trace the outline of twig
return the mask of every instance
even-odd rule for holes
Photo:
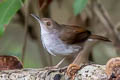
[[[105,26],[107,31],[108,31],[109,35],[110,37],[111,35],[111,38],[113,42],[113,43],[116,47],[120,48],[120,39],[118,37],[117,33],[115,31],[115,25],[111,22],[113,22],[109,15],[107,11],[103,6],[98,0],[93,0],[95,4],[94,5],[94,11],[96,15],[97,15],[99,19]]]
[[[42,6],[40,8],[41,13],[45,8],[47,5],[47,0],[44,0]]]
[[[23,45],[22,52],[22,63],[24,64],[25,53],[27,44],[27,34],[28,36],[27,32],[28,28],[27,29],[28,23],[28,10],[29,2],[30,1],[26,0],[25,4],[24,8],[25,6],[24,12],[25,10],[25,26],[24,24],[25,28],[25,32]]]

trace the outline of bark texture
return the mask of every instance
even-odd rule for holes
[[[70,77],[67,76],[66,71],[67,67],[63,67],[65,68],[52,69],[48,68],[32,69],[33,68],[29,69],[13,70],[6,70],[0,71],[0,80],[70,80]],[[105,67],[104,65],[90,64],[91,65],[86,65],[85,67],[85,65],[79,70],[78,71],[75,76],[76,76],[75,79],[76,80],[108,80],[108,78],[105,72]]]

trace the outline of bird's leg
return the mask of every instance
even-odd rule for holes
[[[58,67],[62,64],[66,57],[64,57],[57,65],[49,67],[47,67],[45,68],[50,70],[51,69],[55,69],[60,68]]]
[[[58,68],[63,62],[66,58],[65,56],[58,64],[54,66],[54,68]]]
[[[80,52],[72,63],[72,64],[69,65],[67,69],[67,75],[71,78],[69,79],[74,80],[76,72],[81,68],[80,63],[87,62],[89,60],[85,58],[87,58],[87,56],[85,56],[82,52],[84,51]]]
[[[55,72],[58,71],[57,67],[58,69],[61,64],[62,64],[66,57],[64,57],[57,65],[50,67],[46,67],[46,70],[48,70],[47,73],[48,76],[51,72]],[[66,70],[67,67],[64,68],[60,70],[62,70],[62,71]]]
[[[70,80],[74,80],[75,76],[75,74],[80,68],[80,66],[76,64],[70,64],[67,69],[67,75],[72,79]]]
[[[89,54],[91,50],[93,47],[93,45],[98,41],[90,41],[92,42],[86,41],[84,47],[82,51],[80,51],[75,59],[72,63],[72,64],[69,65],[67,69],[67,75],[72,79],[70,80],[74,80],[76,72],[80,69],[82,65],[80,64],[86,65],[84,64],[88,62],[88,60]],[[81,66],[80,67],[80,65],[81,65]]]

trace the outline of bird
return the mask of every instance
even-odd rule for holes
[[[41,18],[33,14],[30,15],[33,17],[39,22],[41,30],[41,39],[43,46],[48,52],[49,53],[54,56],[60,55],[65,56],[67,56],[64,58],[66,58],[70,56],[75,57],[79,52],[83,50],[85,42],[88,41],[100,40],[103,41],[111,42],[108,38],[101,36],[90,33],[92,32],[88,30],[81,26],[76,25],[60,24],[58,23],[54,20],[50,18]],[[73,63],[75,64],[70,64],[67,69],[67,73],[71,78],[71,80],[74,80],[75,75],[76,71],[80,69],[80,66],[76,63],[77,64]],[[58,68],[60,64],[65,60],[63,59],[55,66],[54,67],[54,68]],[[72,71],[70,70],[73,70],[72,76],[71,73]],[[78,57],[75,58],[78,59]],[[71,60],[69,58],[67,59]]]
[[[76,54],[81,51],[83,47],[86,40],[90,40],[89,41],[97,39],[99,40],[106,41],[111,41],[107,38],[102,36],[96,35],[92,35],[92,33],[88,30],[80,26],[76,25],[70,25],[60,24],[53,20],[54,19],[48,18],[40,18],[37,16],[33,14],[30,14],[39,22],[41,30],[41,38],[43,46],[50,54],[55,56],[57,55],[61,55],[65,56],[69,55]]]

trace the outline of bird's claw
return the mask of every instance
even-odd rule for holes
[[[70,80],[74,80],[76,72],[80,69],[80,66],[76,64],[70,64],[67,69],[67,75],[72,79]]]

